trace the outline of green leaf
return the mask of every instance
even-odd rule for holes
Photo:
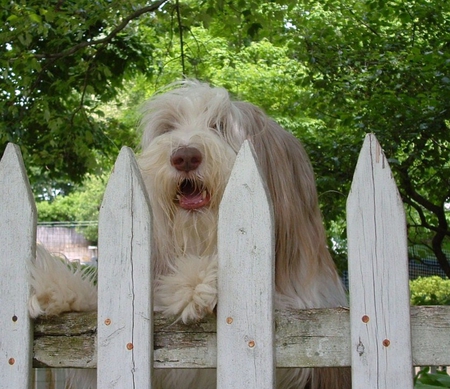
[[[93,140],[93,135],[90,131],[86,131],[85,134],[85,139],[87,144],[92,144]]]
[[[416,389],[431,389],[442,388],[443,386],[441,385],[425,384],[421,382],[416,382],[416,383],[414,387]]]
[[[444,387],[449,388],[450,388],[450,376],[445,372],[438,372],[436,373],[437,377],[436,378]]]
[[[29,17],[32,21],[37,23],[40,24],[42,23],[42,20],[40,16],[34,13],[29,13]]]

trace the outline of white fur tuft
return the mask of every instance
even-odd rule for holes
[[[212,312],[217,302],[217,258],[214,256],[205,256],[201,257],[189,255],[176,259],[175,264],[176,268],[167,275],[161,276],[157,283],[155,291],[155,310],[162,310],[166,316],[170,316],[179,315],[179,318],[185,323],[198,320],[207,314]]]
[[[37,259],[30,264],[30,281],[32,288],[32,293],[29,300],[29,313],[32,318],[42,315],[56,315],[63,312],[72,311],[94,311],[97,307],[97,291],[92,279],[93,275],[83,271],[79,265],[74,267],[69,265],[64,258],[57,257],[51,254],[41,245],[37,245]]]

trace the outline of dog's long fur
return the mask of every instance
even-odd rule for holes
[[[217,227],[218,207],[237,153],[244,140],[249,139],[253,144],[274,205],[276,236],[276,299],[276,309],[293,309],[346,306],[346,296],[327,248],[317,196],[313,171],[306,152],[295,137],[283,129],[258,108],[248,103],[232,101],[227,91],[194,81],[186,81],[162,94],[156,95],[144,107],[142,125],[142,150],[139,163],[152,206],[154,221],[154,241],[155,309],[186,322],[199,319],[213,311],[217,302]],[[329,369],[277,369],[277,388],[341,389],[351,387],[348,370]],[[215,388],[215,370],[157,370],[155,379],[157,389],[204,389]],[[35,271],[34,284],[37,293],[32,297],[31,314],[59,313],[48,293],[45,298],[44,275]],[[180,154],[182,163],[191,156],[195,166],[177,166],[176,157]],[[69,309],[92,309],[94,295],[81,308],[72,304]]]

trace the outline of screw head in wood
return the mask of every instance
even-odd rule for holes
[[[132,343],[128,343],[126,346],[126,347],[128,350],[132,350],[134,346],[133,345]]]
[[[13,358],[9,358],[8,362],[10,366],[11,365],[14,365],[15,363],[15,359]]]

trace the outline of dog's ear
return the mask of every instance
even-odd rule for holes
[[[309,159],[302,145],[293,135],[286,131],[259,109],[251,104],[236,101],[235,106],[240,112],[242,130],[252,142],[272,199],[274,208],[276,235],[276,285],[278,291],[289,296],[302,294],[309,289],[312,281],[316,282],[323,277],[330,278],[334,272],[330,272],[334,265],[326,245],[326,237],[318,202],[314,173]]]

